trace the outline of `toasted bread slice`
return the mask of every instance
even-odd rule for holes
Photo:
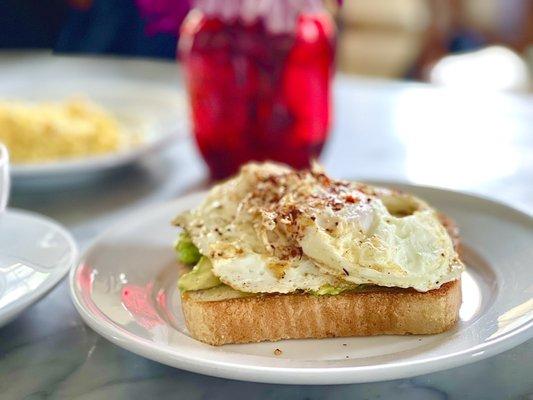
[[[245,294],[223,285],[209,289],[182,293],[182,307],[187,328],[193,337],[203,342],[213,345],[233,344],[291,339],[361,336],[419,334],[434,334],[443,332],[449,329],[457,322],[461,301],[461,284],[459,279],[443,284],[440,288],[426,292],[419,292],[413,289],[406,289],[364,285],[360,289],[339,294],[318,296],[305,293],[279,294]],[[460,255],[461,251],[458,229],[454,221],[442,214],[439,218],[453,240],[456,250]]]
[[[203,342],[214,345],[268,341],[275,341],[285,339],[382,335],[433,334],[442,332],[453,326],[457,320],[461,299],[460,281],[456,280],[445,284],[438,289],[423,293],[410,289],[388,288],[371,286],[359,291],[352,291],[334,295],[317,296],[303,293],[289,294],[269,294],[240,297],[238,293],[224,286],[216,288],[191,292],[185,292],[182,296],[182,307],[187,327],[192,336]]]

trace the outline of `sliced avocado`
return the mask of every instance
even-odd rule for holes
[[[239,298],[251,297],[256,296],[261,296],[261,293],[247,293],[236,290],[224,284],[219,285],[205,290],[200,290],[189,292],[195,301],[204,302],[221,301]]]
[[[366,285],[360,285],[347,283],[337,287],[327,284],[322,285],[318,290],[310,291],[310,293],[317,296],[328,295],[337,295],[343,292],[351,290],[355,290],[363,287]]]
[[[174,247],[177,253],[177,257],[179,261],[185,264],[189,265],[193,265],[197,264],[202,256],[201,255],[197,247],[193,243],[190,237],[186,232],[182,232],[179,237],[175,243]]]
[[[192,270],[181,277],[178,282],[178,287],[181,292],[208,289],[220,285],[221,281],[213,274],[211,261],[206,256],[202,256],[199,261]]]

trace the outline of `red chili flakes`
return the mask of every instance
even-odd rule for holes
[[[311,171],[311,175],[321,184],[326,187],[330,186],[331,184],[331,179],[324,174],[326,173],[320,172]]]
[[[295,221],[302,212],[298,209],[296,208],[292,208],[289,212],[288,214],[291,220],[294,221]]]
[[[290,252],[290,256],[294,258],[296,257],[300,257],[301,258],[303,254],[303,251],[301,247],[293,247],[288,251]]]
[[[351,195],[347,195],[345,198],[345,201],[348,203],[352,203],[352,204],[356,203],[360,201],[360,199],[355,197]]]
[[[330,204],[329,204],[333,211],[340,211],[344,206],[344,204],[340,202],[335,201],[331,201]]]

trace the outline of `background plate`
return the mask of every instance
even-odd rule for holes
[[[78,255],[76,244],[68,232],[52,220],[30,212],[9,209],[0,215],[0,241],[2,245],[0,249],[0,326],[4,325],[25,309],[38,300],[54,287],[67,273],[70,268],[74,266]]]
[[[159,149],[172,141],[186,137],[188,130],[188,114],[183,87],[178,83],[169,81],[165,84],[152,76],[158,76],[161,65],[153,62],[124,60],[104,57],[53,57],[37,52],[28,54],[10,53],[0,53],[0,99],[5,100],[42,101],[59,101],[78,96],[86,97],[101,105],[117,117],[120,123],[126,127],[128,133],[139,135],[142,143],[111,154],[36,164],[12,165],[11,170],[14,186],[30,186],[68,185],[94,178],[103,172],[129,164]]]

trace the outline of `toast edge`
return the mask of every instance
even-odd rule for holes
[[[423,293],[410,289],[392,289],[360,292],[349,292],[336,295],[315,296],[310,294],[279,294],[231,299],[218,301],[197,301],[186,295],[182,295],[182,306],[186,325],[192,337],[205,343],[216,345],[244,343],[290,339],[385,335],[431,334],[441,333],[449,329],[456,323],[461,303],[461,284],[459,279],[443,285],[438,289]]]

